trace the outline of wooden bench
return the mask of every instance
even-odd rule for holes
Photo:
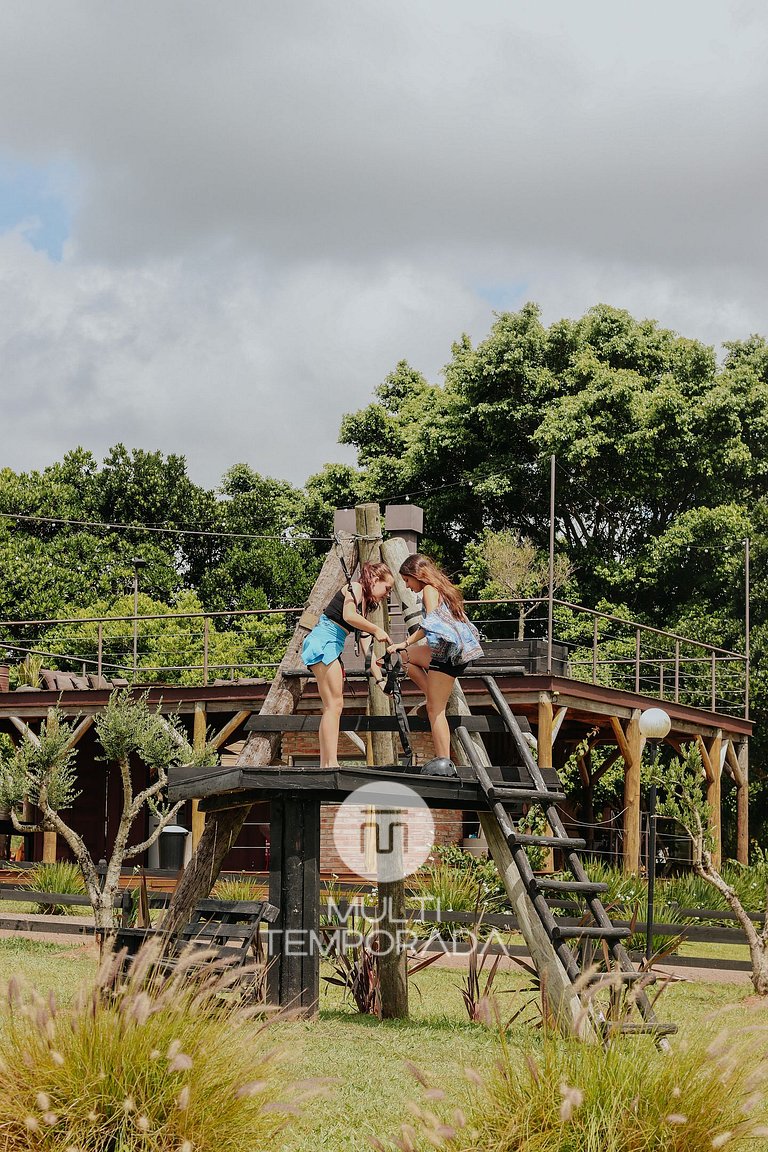
[[[197,948],[205,952],[207,960],[220,969],[243,968],[249,961],[260,957],[260,930],[262,923],[273,923],[279,915],[278,908],[266,901],[227,901],[209,898],[199,902],[191,919],[170,941],[164,957],[164,963],[172,963],[184,950]],[[120,927],[115,935],[114,952],[124,952],[130,963],[146,940],[162,938],[162,924],[151,927]]]

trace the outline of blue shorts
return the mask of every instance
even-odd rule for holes
[[[320,663],[327,665],[340,658],[348,635],[347,631],[322,614],[318,623],[304,639],[301,653],[302,659],[307,667]]]

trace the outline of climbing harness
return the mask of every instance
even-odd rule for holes
[[[408,719],[402,699],[401,684],[407,673],[399,654],[387,652],[384,656],[382,662],[385,678],[381,686],[384,693],[392,698],[402,750],[400,761],[404,768],[409,769],[414,766],[414,754],[410,741],[410,731]]]

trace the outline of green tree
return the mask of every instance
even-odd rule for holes
[[[33,741],[27,735],[19,746],[11,751],[7,742],[0,743],[0,806],[8,809],[17,832],[53,831],[63,838],[81,869],[94,914],[96,929],[101,935],[102,947],[114,933],[114,907],[123,863],[143,853],[157,840],[164,827],[172,821],[183,801],[170,806],[165,799],[168,768],[173,764],[186,763],[209,764],[216,761],[210,748],[194,751],[177,719],[149,710],[145,699],[123,691],[113,693],[107,706],[94,723],[107,761],[116,763],[121,777],[123,802],[120,819],[105,873],[102,877],[82,837],[67,824],[64,814],[76,801],[76,749],[69,747],[74,726],[55,710],[41,726],[40,735]],[[131,841],[137,822],[148,807],[157,818],[156,827],[146,836],[140,831],[137,840]],[[129,761],[136,756],[147,769],[148,784],[135,791]],[[24,819],[24,800],[36,806],[40,817],[33,823]]]

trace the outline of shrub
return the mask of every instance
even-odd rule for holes
[[[39,863],[32,869],[27,885],[31,889],[38,892],[55,893],[70,895],[86,895],[85,883],[79,866],[72,862],[57,861],[48,863]],[[90,906],[85,904],[82,908],[76,905],[39,903],[35,905],[35,912],[63,915],[68,914],[83,914],[90,910]]]
[[[95,985],[69,1010],[58,1009],[52,996],[45,998],[11,980],[8,989],[8,1010],[0,1038],[0,1127],[6,1152],[31,1149],[141,1152],[238,1152],[242,1149],[277,1148],[276,1137],[302,1090],[286,1085],[285,1073],[273,1049],[268,1028],[254,1020],[253,1013],[225,1001],[221,982],[191,979],[180,965],[172,978],[147,980],[150,948],[134,964],[130,979],[121,986],[110,964],[104,967]]]
[[[474,918],[478,918],[483,911],[491,913],[497,905],[498,899],[493,891],[489,893],[478,870],[457,868],[439,858],[420,868],[410,893],[425,910],[437,910],[443,918],[449,911],[472,913]],[[428,935],[435,931],[443,938],[463,938],[469,935],[472,929],[472,923],[443,921],[433,927],[428,924]],[[412,924],[413,930],[419,930],[418,921]]]
[[[521,1148],[528,1152],[695,1152],[726,1147],[734,1152],[755,1147],[754,1138],[768,1135],[768,1127],[763,1127],[765,1064],[735,1049],[723,1034],[708,1046],[701,1042],[668,1054],[659,1053],[649,1041],[621,1039],[605,1048],[546,1035],[538,1061],[528,1052],[513,1050],[502,1041],[501,1059],[486,1080],[469,1070],[467,1076],[473,1086],[471,1103],[466,1112],[455,1110],[445,1120],[434,1113],[435,1103],[446,1095],[431,1088],[429,1109],[415,1108],[416,1125],[406,1125],[397,1148],[412,1150],[422,1136],[427,1144],[461,1152],[512,1152]]]
[[[219,879],[213,888],[213,895],[218,899],[226,901],[258,901],[266,898],[266,888],[264,884],[242,878],[233,877],[226,879]]]

